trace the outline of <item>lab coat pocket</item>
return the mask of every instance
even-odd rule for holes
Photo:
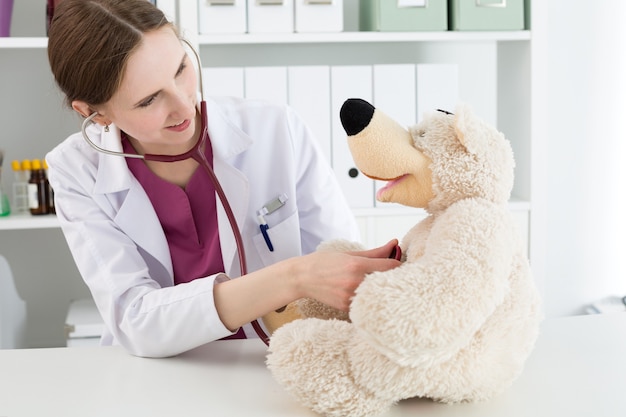
[[[278,224],[272,225],[270,220],[268,219],[269,228],[265,230],[266,237],[259,229],[259,233],[253,237],[254,244],[260,259],[265,266],[267,266],[282,260],[296,256],[300,256],[302,253],[298,212],[294,212],[291,216]]]

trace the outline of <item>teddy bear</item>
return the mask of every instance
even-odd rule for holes
[[[401,240],[402,264],[391,271],[368,273],[356,291],[347,314],[313,306],[300,314],[300,318],[280,326],[271,336],[266,363],[275,380],[303,405],[324,416],[339,417],[363,417],[380,415],[401,400],[418,397],[445,403],[485,401],[502,392],[519,376],[535,343],[542,318],[540,297],[533,280],[520,235],[507,206],[513,185],[514,163],[512,148],[502,133],[477,117],[466,104],[458,104],[453,113],[440,110],[424,115],[423,121],[407,129],[365,100],[349,98],[341,107],[340,116],[356,166],[366,176],[388,183],[376,193],[376,200],[424,209],[428,216],[413,226]],[[347,251],[362,248],[359,243],[343,241],[323,242],[322,250]]]

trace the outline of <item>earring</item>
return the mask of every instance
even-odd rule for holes
[[[108,133],[109,131],[109,125],[107,125],[109,124],[105,125],[104,131]]]

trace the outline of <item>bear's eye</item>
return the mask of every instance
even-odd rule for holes
[[[441,112],[447,115],[454,115],[453,113],[445,110],[439,109],[436,110],[440,112]]]

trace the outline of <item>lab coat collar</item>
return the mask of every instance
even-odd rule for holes
[[[243,152],[250,147],[252,143],[252,139],[245,133],[241,129],[235,122],[239,122],[240,113],[231,107],[219,103],[207,97],[206,101],[208,125],[208,131],[212,146],[214,156],[223,160],[227,160]],[[228,116],[225,111],[229,112]]]
[[[214,156],[214,171],[222,184],[224,192],[231,207],[240,231],[243,230],[245,219],[249,204],[249,185],[246,176],[228,161],[250,147],[252,143],[252,139],[240,129],[241,121],[239,120],[241,113],[233,106],[220,104],[207,98],[208,130]],[[217,206],[219,231],[222,254],[225,270],[229,276],[233,277],[241,275],[241,271],[237,256],[237,249],[231,226],[228,220],[222,203],[218,201]]]
[[[94,187],[94,193],[99,194],[104,194],[117,192],[129,189],[131,185],[131,175],[129,171],[124,157],[111,155],[100,153],[99,158],[98,171],[96,181]],[[103,126],[93,124],[87,128],[87,132],[92,141],[97,145],[105,149],[117,152],[122,152],[121,135],[119,128],[112,124],[108,128],[108,133]]]

